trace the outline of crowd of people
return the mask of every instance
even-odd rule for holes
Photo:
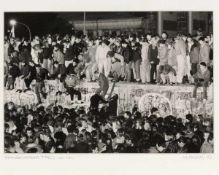
[[[126,111],[122,116],[114,116],[110,114],[110,107],[104,106],[100,111],[92,110],[86,113],[82,107],[77,109],[69,109],[58,106],[51,105],[47,107],[40,106],[36,106],[31,109],[17,106],[11,102],[5,104],[4,148],[6,153],[213,153],[213,122],[211,118],[204,118],[201,116],[195,117],[190,114],[186,115],[185,119],[179,118],[173,116],[159,117],[158,108],[152,108],[149,116],[143,116],[135,107],[132,112]]]
[[[4,85],[7,90],[15,90],[19,92],[33,90],[37,94],[38,103],[30,109],[25,106],[19,106],[11,102],[5,103],[5,152],[10,153],[115,153],[213,153],[213,121],[200,116],[193,116],[189,114],[183,119],[176,116],[157,117],[158,109],[152,107],[150,116],[144,116],[135,108],[131,112],[127,111],[121,116],[116,115],[118,97],[114,96],[105,99],[109,86],[109,80],[117,81],[134,82],[145,84],[194,84],[194,90],[193,97],[196,98],[197,88],[201,86],[204,90],[203,98],[207,100],[207,88],[213,80],[213,35],[203,36],[201,32],[195,36],[179,34],[171,39],[164,31],[161,36],[148,34],[140,36],[136,35],[106,36],[91,38],[84,35],[49,35],[41,37],[35,36],[32,41],[10,37],[5,37],[4,48]],[[75,87],[78,81],[85,81],[89,82],[98,81],[100,87],[90,99],[90,107],[88,111],[82,108],[76,109],[67,109],[60,105],[52,104],[48,106],[39,105],[47,95],[44,88],[46,80],[57,80],[59,93],[65,92],[71,95],[71,101],[76,94],[81,101],[81,93]],[[103,107],[99,110],[99,103],[106,103]]]
[[[30,88],[32,84],[35,84],[35,90],[38,94],[42,92],[42,88],[46,79],[58,79],[63,84],[68,76],[73,76],[81,80],[85,80],[89,82],[96,81],[98,77],[94,75],[97,73],[102,73],[108,78],[112,78],[118,81],[136,82],[145,84],[149,83],[156,84],[195,84],[194,95],[194,99],[196,96],[196,89],[201,86],[204,88],[204,99],[206,99],[207,89],[208,85],[213,81],[213,35],[203,36],[202,32],[198,31],[196,36],[178,34],[174,37],[168,37],[167,33],[163,32],[161,36],[148,34],[140,36],[134,34],[128,36],[124,35],[116,36],[102,36],[94,38],[88,37],[84,35],[68,35],[62,36],[58,35],[49,35],[41,37],[35,36],[31,42],[27,40],[11,37],[9,38],[5,37],[4,49],[5,83],[6,90],[15,88],[23,90]],[[75,90],[70,89],[69,93]]]

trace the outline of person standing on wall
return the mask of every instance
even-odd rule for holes
[[[198,87],[203,87],[203,91],[204,95],[203,97],[205,102],[207,99],[207,88],[210,82],[210,71],[209,71],[206,63],[205,62],[201,62],[200,64],[200,68],[197,73],[193,75],[194,79],[195,85],[193,92],[193,98],[196,98],[197,94],[197,91]]]
[[[159,64],[158,53],[157,41],[155,36],[153,36],[151,40],[151,45],[149,46],[148,53],[148,58],[150,62],[151,66],[150,75],[150,82],[153,84],[157,83],[156,82],[156,78],[154,77],[157,77],[157,65]]]
[[[179,33],[175,39],[175,48],[176,52],[177,66],[177,83],[182,84],[184,75],[185,75],[185,69],[186,61],[185,63],[186,57],[186,45],[182,38],[180,34]]]

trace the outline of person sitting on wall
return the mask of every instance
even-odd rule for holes
[[[210,82],[210,71],[209,71],[205,62],[201,62],[200,64],[200,68],[197,73],[193,75],[194,79],[195,85],[193,92],[193,98],[196,98],[197,94],[197,91],[198,87],[203,87],[203,89],[204,97],[203,97],[206,102],[207,98],[207,88]]]
[[[158,73],[160,77],[160,82],[158,83],[163,84],[171,84],[175,83],[176,72],[174,68],[171,66],[167,64],[163,65],[162,64],[159,68],[159,69]]]
[[[75,100],[74,99],[74,95],[77,95],[78,99],[78,101],[81,101],[81,93],[80,91],[75,89],[75,87],[78,83],[78,77],[74,74],[67,74],[67,75],[64,82],[64,86],[66,89],[66,90],[71,97],[71,101]]]

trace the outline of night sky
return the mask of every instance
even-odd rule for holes
[[[37,35],[41,36],[45,34],[52,33],[58,33],[63,34],[71,32],[72,28],[72,27],[69,23],[68,25],[68,20],[83,20],[83,12],[25,12],[27,13],[21,12],[7,12],[4,17],[5,19],[5,34],[9,34],[7,33],[11,28],[11,27],[9,23],[10,19],[14,19],[20,22],[24,23],[29,26],[31,30],[32,36]],[[86,19],[89,20],[99,19],[114,18],[122,18],[139,17],[143,17],[148,13],[144,12],[86,12]],[[17,24],[15,30],[15,34],[20,37],[23,36],[28,37],[28,32],[24,26]]]
[[[5,13],[5,22],[4,20],[5,28],[5,32],[6,32],[11,29],[11,27],[9,23],[10,19],[14,19],[20,22],[24,23],[30,27],[31,32],[33,36],[36,35],[42,35],[48,32],[49,29],[57,19],[58,13]],[[18,24],[15,29],[16,35],[21,36],[26,36],[28,35],[28,31],[26,30],[24,26]]]

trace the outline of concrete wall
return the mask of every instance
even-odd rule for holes
[[[208,100],[205,105],[202,101],[202,90],[203,89],[199,88],[196,101],[191,101],[193,90],[193,86],[166,86],[150,85],[146,85],[131,83],[117,83],[114,89],[114,93],[118,94],[119,97],[118,102],[118,113],[122,113],[122,112],[127,110],[131,111],[134,105],[138,106],[139,110],[143,112],[148,114],[152,107],[157,107],[161,115],[164,116],[172,114],[178,117],[184,118],[186,114],[191,113],[197,115],[201,114],[203,115],[213,117],[213,92],[212,90],[213,86],[209,87]],[[82,101],[85,103],[78,105],[79,104],[72,105],[71,101],[69,96],[63,95],[57,98],[56,94],[57,88],[57,81],[47,81],[45,84],[46,90],[48,93],[47,98],[44,102],[44,105],[49,105],[53,103],[58,99],[58,104],[62,105],[69,108],[80,106],[85,106],[83,107],[88,108],[90,104],[90,98],[95,92],[98,87],[97,83],[85,83],[81,82],[76,89],[79,89],[82,94]],[[5,91],[5,102],[12,101],[17,104],[22,105],[30,105],[37,102],[36,95],[32,92],[23,93],[19,93],[15,91]],[[112,83],[110,83],[110,87],[108,93],[111,91]]]

